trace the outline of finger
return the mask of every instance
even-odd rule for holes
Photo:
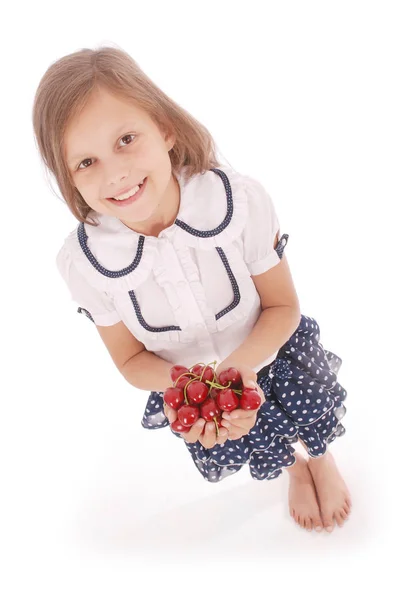
[[[241,420],[252,418],[257,414],[258,410],[259,409],[253,410],[236,409],[230,412],[223,412],[222,417],[227,420],[231,422],[231,421],[234,422],[240,419]]]
[[[221,424],[225,427],[239,427],[242,429],[249,429],[254,426],[256,422],[257,414],[254,410],[251,415],[248,416],[244,419],[222,419]]]
[[[164,412],[169,421],[170,424],[174,422],[177,418],[177,411],[176,411],[166,404],[164,406]]]
[[[192,426],[190,431],[186,433],[182,433],[180,434],[183,438],[183,439],[189,443],[195,443],[199,438],[205,424],[206,423],[204,419],[198,419],[193,426]]]
[[[204,429],[204,433],[201,434],[199,438],[200,443],[205,447],[203,448],[209,449],[213,447],[216,443],[216,428],[214,422],[207,422]]]
[[[251,428],[252,427],[246,428],[244,428],[230,425],[228,429],[228,439],[233,440],[239,439],[244,436],[248,434]]]
[[[229,433],[227,428],[220,426],[219,427],[219,432],[216,439],[216,444],[220,445],[226,443],[224,442],[228,439],[228,435]]]
[[[258,386],[257,387],[257,392],[258,390],[260,397],[261,395],[261,404],[263,404],[266,400],[266,398],[262,389]]]
[[[238,429],[242,429],[248,433],[251,428],[255,425],[256,421],[256,414],[255,416],[245,419],[236,419],[232,421],[229,421],[225,419],[222,419],[222,425],[230,431],[234,428]]]

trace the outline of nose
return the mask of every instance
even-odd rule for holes
[[[122,161],[115,161],[111,160],[107,166],[105,171],[105,188],[109,190],[110,194],[114,194],[129,181],[130,171],[128,165],[120,163]]]

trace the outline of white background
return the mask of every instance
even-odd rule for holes
[[[288,2],[156,1],[100,3],[88,0],[84,2],[11,4],[4,10],[1,45],[1,268],[2,358],[1,363],[0,466],[0,594],[6,600],[39,597],[43,599],[133,598],[139,595],[188,598],[260,596],[346,598],[352,593],[384,592],[395,583],[399,522],[400,337],[399,314],[400,101],[400,2],[314,1]],[[129,52],[156,84],[209,128],[223,157],[237,170],[259,179],[274,200],[283,233],[290,235],[286,253],[304,313],[319,321],[322,345],[344,359],[338,379],[348,393],[344,423],[347,433],[330,447],[351,491],[354,511],[346,525],[330,534],[309,533],[296,526],[287,513],[288,473],[271,482],[252,481],[248,467],[215,486],[203,480],[184,445],[166,429],[151,432],[142,428],[140,422],[148,394],[129,385],[117,371],[93,324],[79,313],[55,267],[55,255],[76,222],[46,178],[34,143],[31,116],[34,93],[44,72],[55,60],[80,48],[114,44]]]

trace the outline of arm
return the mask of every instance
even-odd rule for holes
[[[147,350],[142,342],[136,338],[123,322],[124,321],[120,321],[112,326],[97,326],[100,335],[114,363],[120,372],[129,383],[139,389],[151,391],[163,391],[172,384],[169,372],[173,364],[160,358],[153,353]]]
[[[139,389],[151,391],[163,391],[168,387],[173,385],[170,375],[170,370],[174,365],[157,356],[152,352],[145,350],[129,359],[119,370],[124,377],[130,384]]]
[[[243,364],[247,365],[253,368],[280,349],[288,340],[297,328],[301,317],[299,302],[286,257],[284,255],[279,264],[263,273],[251,276],[261,300],[262,312],[254,327],[243,343],[224,360],[223,368]],[[278,234],[274,243],[278,244]],[[220,364],[218,372],[222,370]]]
[[[253,368],[260,364],[267,358],[275,353],[282,346],[286,343],[298,326],[300,319],[300,313],[295,307],[287,306],[279,306],[264,309],[254,327],[248,336],[240,346],[229,355],[219,367],[219,373],[223,368],[227,368],[239,364],[245,364]]]

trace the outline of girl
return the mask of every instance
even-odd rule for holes
[[[117,368],[129,383],[150,393],[141,424],[150,430],[164,427],[176,420],[176,412],[163,405],[163,391],[172,384],[169,371],[174,364],[217,363],[217,373],[230,366],[238,369],[245,384],[257,387],[263,401],[257,412],[238,410],[225,414],[217,439],[213,423],[198,422],[182,437],[198,470],[208,482],[217,482],[248,464],[252,478],[260,480],[276,479],[285,467],[290,476],[289,507],[291,516],[302,528],[331,531],[336,523],[341,527],[351,511],[350,495],[327,446],[346,431],[340,422],[345,413],[343,403],[347,394],[336,379],[342,360],[321,346],[318,322],[302,314],[284,251],[289,235],[282,234],[272,200],[259,182],[219,162],[210,132],[156,86],[124,50],[104,47],[96,50],[85,49],[65,56],[50,66],[39,83],[33,106],[34,131],[40,155],[55,178],[67,205],[80,224],[66,238],[57,258],[57,266],[81,312],[95,324]],[[308,461],[291,446],[299,440],[307,451]]]

